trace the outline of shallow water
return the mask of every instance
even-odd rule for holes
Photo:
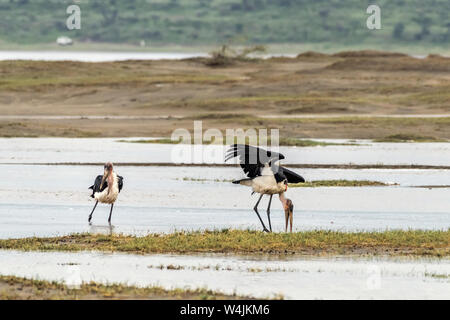
[[[20,163],[112,162],[170,162],[173,145],[122,143],[114,139],[81,139],[47,138],[29,139],[15,138],[11,139],[0,139],[0,170],[2,178],[0,185],[0,238],[61,235],[77,232],[110,232],[106,226],[109,207],[103,204],[98,207],[93,219],[94,229],[87,225],[87,217],[93,206],[88,189],[97,175],[102,173],[102,166],[34,165],[24,165]],[[446,229],[450,227],[450,200],[447,188],[412,188],[419,186],[448,186],[450,182],[450,170],[391,170],[385,169],[349,170],[327,169],[295,169],[309,181],[337,179],[378,181],[399,186],[347,188],[338,187],[326,188],[289,188],[287,195],[294,203],[294,230],[327,229],[345,231],[400,229]],[[241,170],[235,167],[174,167],[164,166],[150,167],[116,166],[117,173],[125,177],[125,185],[113,213],[114,232],[122,233],[143,234],[150,232],[168,232],[176,230],[192,230],[222,228],[241,228],[260,229],[259,221],[252,209],[257,200],[246,187],[233,185],[228,181],[243,177]],[[282,147],[281,150],[292,163],[372,163],[376,157],[389,157],[389,164],[399,164],[408,158],[412,164],[446,164],[450,156],[450,143],[390,144],[370,144],[366,146],[346,146],[295,148]],[[272,219],[274,231],[282,231],[284,214],[276,196],[272,206]],[[260,212],[266,221],[266,208],[268,199],[264,198],[260,206]],[[222,147],[214,146],[215,151],[223,163]],[[369,141],[357,141],[365,144]]]
[[[164,59],[175,60],[208,56],[208,54],[204,52],[193,53],[161,52],[144,52],[120,51],[116,52],[112,51],[93,51],[51,50],[39,50],[29,51],[31,50],[21,51],[6,50],[4,51],[0,51],[0,61],[5,60],[30,60],[53,61],[64,61],[68,60],[72,61],[91,62],[104,62],[130,60],[159,60]],[[270,54],[262,55],[263,58],[278,57],[296,57],[298,53],[284,53],[282,54]],[[425,55],[410,55],[415,58],[422,59],[428,57]]]
[[[66,138],[0,138],[0,163],[94,163],[110,161],[120,163],[224,163],[225,146],[205,146],[204,148],[187,146],[160,144],[148,144],[119,142],[120,138],[82,138],[78,139]],[[280,147],[279,151],[287,157],[282,163],[291,164],[352,164],[423,165],[448,166],[450,157],[450,143],[374,143],[362,140],[359,146],[293,147]],[[128,140],[139,140],[139,138],[128,138]],[[338,140],[342,142],[349,142],[346,140]]]
[[[286,195],[294,201],[294,230],[327,229],[345,231],[399,229],[446,229],[450,227],[450,200],[447,188],[429,189],[408,187],[412,185],[436,185],[449,183],[450,170],[353,170],[309,169],[299,171],[308,180],[325,179],[366,179],[400,184],[400,186],[372,187],[290,188]],[[260,229],[259,221],[252,209],[257,199],[248,188],[222,181],[242,177],[242,172],[237,168],[186,167],[131,167],[116,167],[117,172],[125,177],[124,188],[115,207],[113,215],[114,232],[141,235],[150,232],[170,232],[176,230],[192,230],[222,228]],[[77,232],[110,232],[106,226],[109,206],[99,205],[93,217],[94,228],[88,227],[87,218],[94,204],[87,188],[102,168],[95,166],[46,166],[24,165],[0,165],[3,179],[0,188],[0,238],[62,235]],[[272,222],[274,231],[282,231],[284,223],[281,205],[275,196],[272,206]],[[268,198],[264,198],[260,206],[260,211],[265,221]],[[192,181],[188,179],[208,179],[205,181]]]
[[[373,258],[369,259],[325,258],[256,259],[250,257],[218,256],[137,255],[96,253],[92,252],[70,253],[0,251],[0,261],[8,263],[0,263],[0,274],[63,282],[74,287],[84,282],[117,283],[140,286],[161,286],[167,289],[180,288],[205,288],[229,294],[247,295],[259,298],[268,298],[280,295],[287,299],[450,299],[449,271],[450,267],[450,259],[415,259]],[[175,266],[178,270],[167,270],[168,265]],[[442,276],[447,278],[438,278],[433,276]]]

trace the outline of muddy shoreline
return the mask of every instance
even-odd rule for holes
[[[222,130],[229,128],[278,128],[283,138],[331,138],[378,139],[395,134],[418,134],[444,140],[450,139],[449,112],[450,58],[431,56],[420,60],[402,55],[387,55],[380,52],[358,52],[354,54],[288,57],[239,61],[226,66],[208,67],[206,58],[171,61],[126,61],[97,63],[26,61],[0,61],[0,74],[3,80],[0,86],[0,136],[7,137],[25,136],[34,137],[115,137],[119,131],[122,137],[141,136],[168,136],[176,128],[192,128],[192,120],[202,120],[204,129],[215,128]]]

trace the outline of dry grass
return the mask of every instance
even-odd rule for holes
[[[104,285],[92,282],[80,285],[79,288],[71,288],[62,283],[39,280],[34,280],[10,276],[0,276],[0,300],[63,300],[67,299],[88,300],[107,300],[116,299],[120,300],[129,299],[135,300],[140,299],[152,300],[179,299],[187,300],[246,299],[250,298],[234,295],[226,295],[219,292],[215,292],[205,289],[189,290],[191,289],[180,289],[166,290],[160,287],[152,287],[142,288],[117,284]]]

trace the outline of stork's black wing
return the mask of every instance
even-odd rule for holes
[[[248,178],[253,178],[261,175],[261,168],[263,168],[265,164],[269,163],[273,160],[277,160],[284,159],[283,155],[279,153],[270,151],[260,148],[248,145],[236,144],[231,145],[226,154],[225,161],[237,157],[239,158],[240,165],[246,174]]]
[[[118,180],[119,193],[122,189],[123,187],[123,177],[121,176],[117,176]]]
[[[305,179],[303,177],[296,173],[290,170],[280,166],[280,170],[286,178],[289,184],[290,183],[304,183],[305,181]]]
[[[91,197],[94,198],[94,195],[95,193],[104,191],[108,186],[108,184],[106,180],[104,182],[102,188],[100,188],[103,177],[104,176],[100,175],[96,177],[96,178],[94,183],[95,184],[88,188],[93,190]]]

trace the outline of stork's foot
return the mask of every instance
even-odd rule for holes
[[[270,232],[272,231],[270,231],[266,228],[264,226],[263,232],[271,233]]]

